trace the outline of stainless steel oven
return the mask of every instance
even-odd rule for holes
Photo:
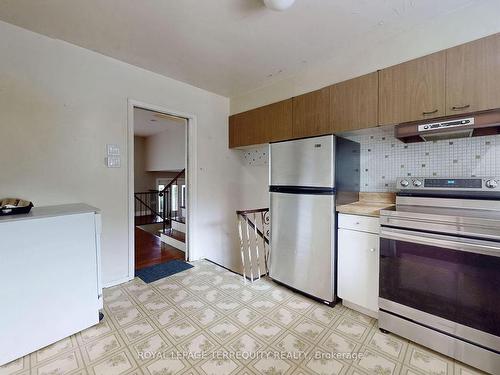
[[[381,211],[379,322],[380,328],[395,333],[485,371],[500,374],[500,189],[495,179],[398,179],[399,189],[395,209]]]

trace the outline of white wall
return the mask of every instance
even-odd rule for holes
[[[227,245],[232,247],[233,251],[229,253],[217,252],[211,254],[210,259],[220,264],[224,265],[241,274],[242,270],[239,239],[237,231],[237,221],[236,210],[244,210],[269,207],[269,188],[268,184],[269,178],[268,164],[251,164],[244,157],[244,153],[250,150],[234,150],[229,151],[236,160],[239,172],[233,175],[226,174],[226,181],[214,181],[212,194],[221,195],[221,199],[225,201],[223,209],[230,213],[227,223],[216,224],[214,221],[214,231],[220,233]],[[250,149],[251,151],[263,148],[267,149],[267,145]],[[207,200],[211,194],[207,191]],[[233,245],[229,245],[229,241],[234,241]],[[216,206],[215,199],[212,207]],[[219,190],[222,186],[223,190]]]
[[[180,171],[185,168],[186,154],[186,126],[179,125],[151,136],[146,137],[145,151],[146,155],[145,166],[147,171]]]
[[[138,136],[134,136],[134,192],[146,192],[153,189],[157,189],[157,179],[161,178],[169,181],[175,177],[178,173],[178,168],[166,170],[152,171],[148,169],[146,164],[147,150],[147,137]],[[185,168],[185,153],[182,157],[182,164],[178,164],[181,170]],[[166,153],[165,158],[169,158],[171,153]],[[181,142],[185,145],[185,138],[183,138]],[[185,152],[185,146],[179,147],[183,149],[183,153]],[[183,132],[185,132],[184,128]],[[159,162],[161,162],[160,158]]]
[[[243,174],[242,194],[240,199],[241,209],[249,209],[269,207],[269,145],[258,145],[258,146],[246,148],[238,151],[240,153],[241,167]]]
[[[500,1],[496,0],[483,1],[480,5],[474,4],[441,17],[428,20],[423,19],[420,27],[411,30],[403,31],[381,43],[372,43],[369,49],[365,47],[370,39],[370,35],[364,35],[358,40],[347,40],[343,49],[337,51],[335,58],[325,61],[310,65],[299,73],[287,77],[275,83],[235,97],[231,97],[230,110],[232,114],[237,113],[315,90],[328,85],[355,77],[457,45],[489,35],[500,32]]]
[[[153,175],[147,172],[146,167],[146,137],[134,136],[134,192],[145,192],[149,190],[154,188],[155,184]]]
[[[37,206],[75,202],[84,202],[101,208],[103,213],[102,255],[104,284],[109,285],[125,279],[128,275],[127,150],[127,100],[132,99],[196,115],[195,144],[196,155],[192,155],[192,172],[196,182],[196,204],[192,209],[194,219],[190,226],[190,234],[193,238],[191,254],[194,258],[207,257],[230,267],[239,265],[235,220],[235,211],[244,199],[249,207],[254,203],[244,198],[252,183],[251,172],[243,168],[239,152],[227,149],[227,118],[229,110],[228,99],[194,87],[75,46],[0,22],[0,140],[0,196],[16,196],[32,200]],[[122,168],[110,170],[104,166],[105,146],[109,142],[122,146]]]

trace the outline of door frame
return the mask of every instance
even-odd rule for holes
[[[135,215],[134,210],[134,108],[139,108],[185,118],[187,120],[185,164],[186,166],[186,185],[188,192],[186,202],[186,262],[194,258],[192,253],[195,246],[195,216],[193,212],[196,206],[197,193],[196,159],[197,161],[196,148],[197,140],[196,136],[197,120],[196,115],[182,112],[165,107],[147,103],[128,98],[127,125],[127,191],[128,233],[128,275],[129,281],[135,277],[135,226],[134,219]]]

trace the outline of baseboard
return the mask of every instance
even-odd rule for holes
[[[130,277],[131,276],[127,276],[127,277],[111,281],[103,284],[103,288],[108,288],[124,283],[128,282],[134,279],[134,276]]]
[[[224,269],[240,276],[243,277],[243,274],[237,271],[235,271],[231,269],[216,262],[206,258],[201,258],[197,260],[204,260],[216,265]],[[267,276],[267,274],[266,273],[262,273],[261,276],[261,278]],[[254,276],[254,281],[258,280],[258,275]],[[250,277],[248,276],[244,277],[249,281],[251,281]]]
[[[346,307],[364,314],[376,319],[378,319],[378,311],[374,311],[363,307],[354,303],[347,301],[343,299],[342,304]]]

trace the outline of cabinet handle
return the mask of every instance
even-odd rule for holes
[[[371,252],[375,252],[375,248],[370,248],[369,251]]]
[[[422,112],[422,115],[429,115],[434,114],[438,112],[438,109],[434,109],[436,110],[425,112],[427,111]]]
[[[455,110],[461,110],[466,109],[470,107],[470,104],[465,104],[467,105],[459,106],[452,106],[452,108],[450,109]]]

